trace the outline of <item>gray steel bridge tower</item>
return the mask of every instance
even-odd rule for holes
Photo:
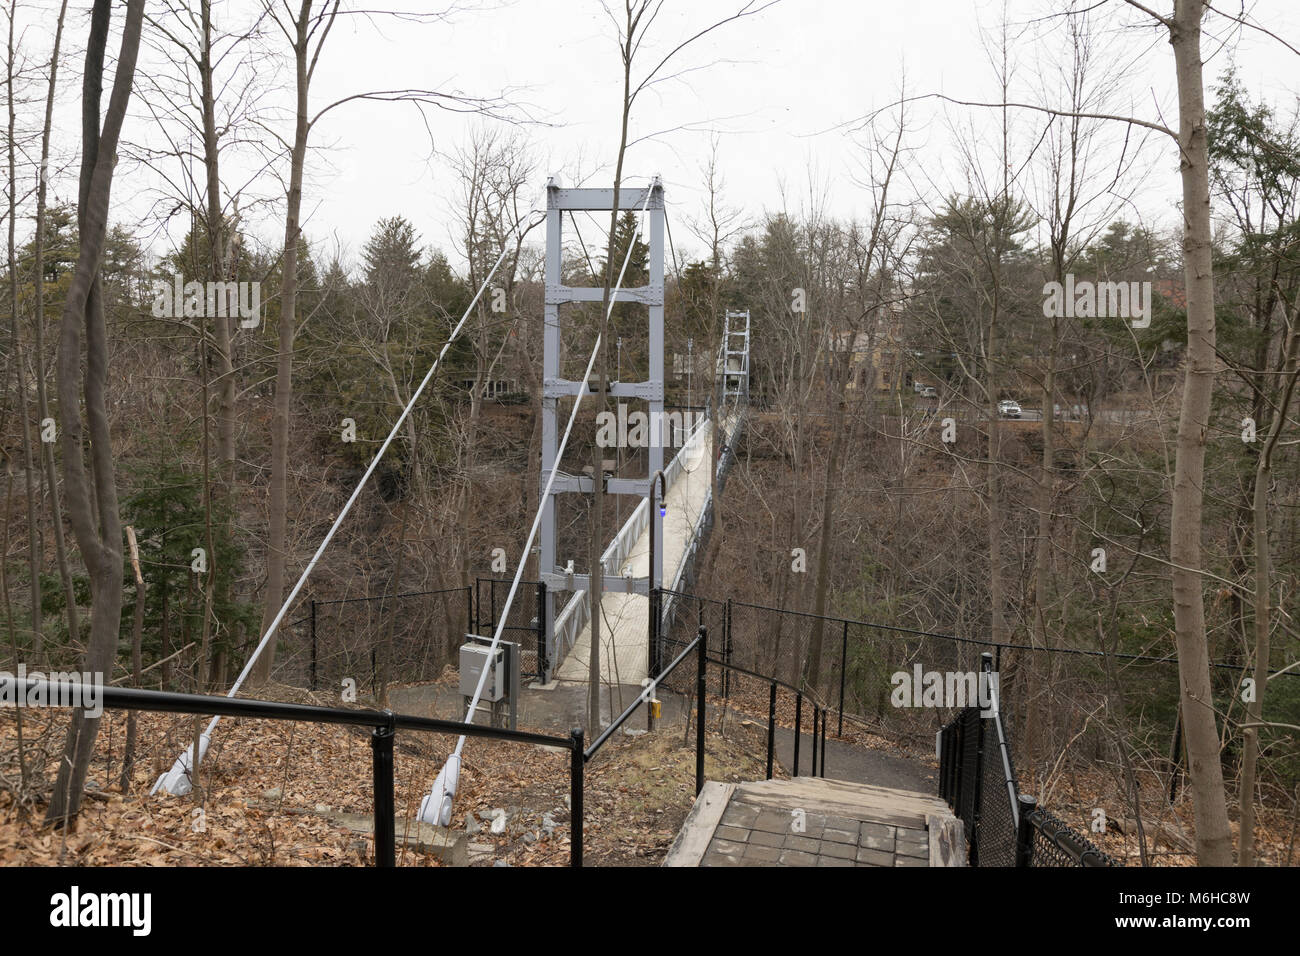
[[[558,467],[559,399],[577,395],[582,383],[561,378],[562,348],[560,306],[569,303],[602,302],[603,288],[566,286],[562,275],[563,214],[578,211],[612,211],[615,190],[599,188],[563,189],[552,178],[547,185],[547,232],[545,278],[544,346],[540,490],[544,491],[551,472]],[[648,220],[648,286],[620,289],[617,301],[638,303],[648,307],[649,378],[640,382],[610,382],[609,394],[616,399],[631,398],[649,402],[650,422],[663,422],[664,401],[664,256],[665,210],[663,187],[657,176],[649,187],[622,187],[618,197],[618,211],[640,211],[644,206]],[[651,476],[663,467],[664,449],[657,428],[651,428],[654,436],[647,451],[649,472],[644,478],[557,476],[550,495],[542,504],[539,550],[539,578],[547,585],[544,612],[548,668],[552,671],[558,666],[555,633],[555,592],[589,589],[588,574],[569,574],[558,564],[555,498],[561,494],[594,492],[594,479],[602,480],[607,493],[646,497]],[[603,569],[604,591],[645,593],[663,583],[662,548],[649,572],[653,586],[646,579],[624,580],[615,569]],[[649,516],[658,539],[662,541],[662,520],[656,507]],[[599,385],[589,382],[589,393],[595,393]],[[540,674],[542,683],[550,680],[551,673]]]

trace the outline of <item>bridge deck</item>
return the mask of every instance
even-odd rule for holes
[[[642,595],[608,592],[602,595],[600,664],[601,680],[625,685],[640,685],[648,676],[648,599]],[[705,434],[696,446],[686,446],[683,470],[667,491],[667,512],[664,518],[663,567],[665,586],[670,586],[687,551],[690,539],[709,494],[712,432]],[[591,633],[589,624],[584,626],[559,667],[556,677],[561,682],[587,682],[589,678]],[[649,555],[649,530],[648,525],[636,541],[619,573],[642,577],[648,575]],[[708,422],[700,427],[711,431],[714,423]]]
[[[776,780],[737,784],[707,782],[663,864],[664,866],[947,866],[964,865],[965,849],[961,825],[943,801],[925,793],[821,778],[799,777],[789,780]]]

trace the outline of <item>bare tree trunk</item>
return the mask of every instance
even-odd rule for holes
[[[237,312],[232,302],[211,318],[215,345],[217,376],[215,382],[208,383],[206,339],[202,351],[204,445],[205,525],[209,564],[209,586],[206,590],[203,659],[206,663],[209,655],[208,628],[218,626],[213,613],[213,603],[227,605],[229,577],[219,565],[213,528],[213,507],[225,505],[219,530],[221,542],[228,542],[232,531],[232,510],[229,506],[233,493],[235,461],[234,412],[236,383],[232,351],[232,316]],[[200,0],[201,47],[199,64],[206,187],[206,233],[208,241],[209,279],[214,282],[235,279],[231,252],[233,236],[229,236],[222,208],[220,184],[220,149],[216,123],[214,68],[212,57],[212,0]],[[216,436],[218,465],[215,483],[209,471],[208,389],[215,384],[217,393]],[[224,680],[217,662],[224,659],[225,644],[220,644],[209,671],[208,683],[214,687]]]
[[[140,42],[144,0],[128,0],[114,84],[101,131],[100,116],[103,65],[112,0],[94,0],[83,81],[83,148],[79,210],[80,244],[78,259],[63,309],[58,358],[58,394],[64,420],[62,432],[69,519],[89,573],[91,597],[91,630],[83,668],[93,674],[109,676],[116,656],[122,598],[122,540],[110,429],[105,399],[108,351],[99,273],[106,238],[108,206],[119,137],[130,99]],[[77,815],[100,721],[79,710],[73,713],[46,823],[65,823]],[[93,486],[87,474],[77,386],[83,384]],[[84,380],[81,374],[81,333],[84,326],[86,361]],[[91,495],[99,513],[96,525]]]
[[[42,423],[49,417],[49,406],[46,383],[44,328],[45,320],[44,297],[44,233],[46,216],[48,164],[58,64],[67,0],[62,0],[54,38],[43,126],[34,238],[33,243],[35,307],[34,331],[35,359],[39,413]],[[42,440],[42,457],[46,481],[49,490],[57,563],[64,592],[65,612],[70,642],[79,640],[78,610],[63,526],[63,518],[59,495],[55,455],[55,443]]]
[[[44,657],[40,579],[41,553],[36,516],[36,475],[31,443],[31,430],[25,362],[23,355],[19,314],[18,274],[16,257],[15,230],[17,214],[15,79],[14,73],[16,0],[10,0],[7,60],[8,155],[9,194],[8,199],[8,259],[12,331],[13,338],[11,358],[15,366],[18,394],[16,409],[21,425],[21,436],[28,531],[28,560],[30,580],[31,652],[37,662]]]
[[[299,227],[303,174],[309,126],[308,109],[308,54],[311,0],[302,0],[294,41],[297,99],[295,133],[291,154],[291,171],[285,224],[280,303],[279,347],[272,429],[272,449],[266,593],[261,633],[265,635],[283,603],[287,554],[287,490],[288,448],[292,390],[292,367],[296,314]],[[261,654],[252,673],[253,683],[264,683],[269,679],[275,656],[275,644],[272,640]]]
[[[1255,480],[1253,509],[1255,556],[1254,632],[1255,636],[1254,699],[1247,703],[1239,795],[1240,821],[1239,866],[1255,866],[1255,787],[1263,700],[1269,678],[1271,561],[1269,549],[1268,490],[1271,479],[1271,459],[1287,414],[1296,382],[1297,349],[1300,343],[1293,314],[1284,357],[1283,371],[1286,376],[1282,397],[1274,416],[1268,437],[1258,459]]]
[[[1207,6],[1203,0],[1176,0],[1170,28],[1178,83],[1180,167],[1185,221],[1184,252],[1188,339],[1184,391],[1177,436],[1171,520],[1172,588],[1181,695],[1194,809],[1198,862],[1204,866],[1224,866],[1232,864],[1232,845],[1210,677],[1201,576],[1201,547],[1204,463],[1215,370],[1215,321],[1207,142],[1201,52],[1201,20]]]

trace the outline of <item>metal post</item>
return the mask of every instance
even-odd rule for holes
[[[474,585],[467,585],[465,589],[467,601],[467,632],[478,633],[477,622],[474,611]]]
[[[1027,867],[1032,865],[1034,827],[1030,817],[1036,808],[1036,798],[1030,795],[1019,794],[1019,812],[1016,843],[1015,866],[1020,867]]]
[[[775,718],[777,684],[773,681],[770,685],[769,704],[769,721],[767,747],[766,779],[770,780],[773,776],[774,740]]]
[[[310,671],[310,687],[312,691],[317,690],[317,667],[318,657],[317,634],[317,603],[313,598],[310,602],[310,640],[311,648]]]
[[[662,664],[659,637],[662,623],[660,609],[662,596],[659,592],[662,587],[662,554],[656,559],[656,527],[661,524],[656,499],[656,490],[662,493],[661,502],[667,503],[666,476],[660,468],[651,477],[648,498],[648,532],[649,544],[648,601],[649,675],[653,678],[659,674]]]
[[[796,715],[794,735],[793,754],[793,771],[792,776],[798,777],[799,767],[801,726],[802,704],[802,693],[801,691],[796,694]]]
[[[387,712],[391,721],[388,725],[374,728],[372,739],[373,793],[375,860],[376,867],[392,867],[396,866],[395,849],[394,771],[393,759],[395,732],[391,712]]]
[[[651,587],[649,594],[649,607],[650,611],[649,628],[649,674],[652,678],[657,675],[661,666],[659,646],[660,642],[661,618],[661,588]]]
[[[842,648],[840,674],[840,694],[839,707],[838,730],[837,736],[843,737],[844,709],[847,662],[848,630],[849,623],[846,619],[843,623]]]
[[[549,662],[547,658],[546,643],[546,603],[547,585],[543,582],[537,582],[537,605],[536,618],[537,622],[536,635],[538,681],[543,684],[549,682]]]
[[[818,748],[817,746],[820,710],[819,706],[814,702],[813,707],[812,744],[812,758],[811,777],[818,777]]]
[[[730,669],[733,654],[732,625],[732,599],[728,596],[724,614],[724,659],[728,666],[723,673],[723,695],[725,700],[729,700],[732,680],[732,673]]]
[[[697,699],[696,783],[695,792],[697,797],[702,790],[704,782],[704,741],[706,718],[706,674],[707,634],[706,628],[702,624],[698,630]]]
[[[983,769],[986,739],[985,729],[986,719],[978,715],[978,706],[976,710],[977,738],[976,761],[974,776],[974,792],[972,796],[972,829],[971,866],[978,866],[978,850],[981,837],[980,828],[981,816]],[[992,654],[984,651],[981,656],[981,670],[987,673],[992,670],[993,665]]]
[[[570,867],[581,867],[583,852],[583,802],[584,780],[584,732],[579,726],[571,729],[571,778],[570,809],[571,813],[570,836]]]
[[[821,777],[825,778],[825,766],[826,758],[825,754],[827,727],[827,715],[824,708],[823,713],[821,729],[821,757],[819,765],[821,773]]]

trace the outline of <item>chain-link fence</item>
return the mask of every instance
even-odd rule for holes
[[[998,710],[982,712],[979,707],[966,707],[939,733],[940,793],[963,824],[971,865],[982,867],[1011,866],[1082,867],[1120,865],[1048,811],[1037,807],[1034,798],[1019,794],[1010,749]]]
[[[307,615],[281,631],[281,640],[290,650],[278,657],[273,677],[280,682],[314,690],[350,679],[373,689],[381,683],[415,683],[436,679],[448,663],[453,663],[455,653],[471,623],[473,594],[468,587],[341,599],[308,601]]]
[[[521,680],[538,680],[549,672],[544,629],[545,614],[546,584],[534,581],[521,581],[506,616],[505,626],[502,630],[502,640],[520,644]],[[482,637],[494,637],[512,584],[512,579],[480,578],[475,581],[470,631]]]
[[[1037,808],[1026,812],[1032,832],[1032,840],[1028,849],[1028,865],[1039,867],[1117,866],[1118,862],[1099,849],[1080,833],[1045,809]]]

